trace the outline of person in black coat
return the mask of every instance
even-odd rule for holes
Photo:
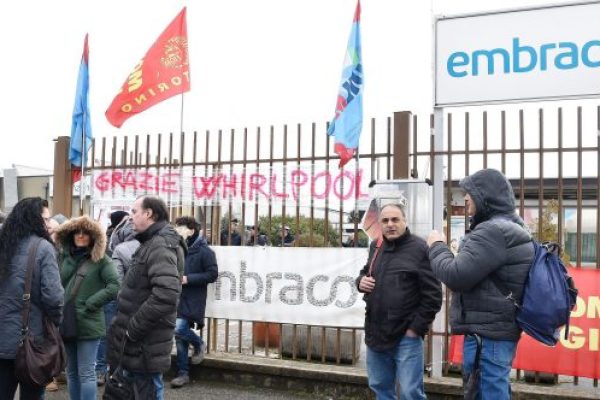
[[[177,219],[175,223],[177,232],[186,240],[188,247],[188,254],[186,258],[182,280],[182,291],[178,307],[175,333],[177,352],[177,376],[171,382],[171,386],[177,388],[189,383],[188,349],[191,343],[193,347],[192,364],[198,364],[202,362],[204,355],[204,344],[201,337],[191,330],[194,323],[201,329],[204,325],[204,317],[206,305],[207,291],[208,284],[215,282],[218,276],[218,268],[215,253],[208,246],[206,241],[200,234],[200,226],[193,217],[184,216]]]
[[[442,304],[441,284],[433,276],[427,252],[427,246],[424,240],[412,234],[407,226],[406,216],[403,206],[399,204],[387,204],[380,209],[379,222],[383,236],[371,245],[368,261],[355,281],[359,292],[363,293],[366,304],[365,327],[365,342],[367,346],[367,370],[369,386],[378,398],[392,399],[396,398],[396,383],[400,383],[400,398],[418,400],[425,399],[423,380],[424,363],[423,354],[423,339]]]

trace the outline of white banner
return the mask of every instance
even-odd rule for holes
[[[600,67],[600,4],[596,2],[577,4],[560,4],[535,8],[445,17],[439,17],[435,22],[435,106],[444,106],[534,100],[596,97],[600,95],[599,75]]]
[[[339,248],[287,248],[265,247],[231,247],[213,246],[217,259],[219,270],[219,280],[209,286],[206,313],[207,317],[343,327],[363,327],[364,321],[365,304],[355,286],[354,280],[365,263],[368,255],[367,249]]]
[[[363,170],[316,169],[310,164],[290,166],[279,165],[271,167],[267,165],[242,167],[238,166],[225,166],[221,169],[215,169],[201,165],[193,167],[171,168],[150,168],[94,169],[92,178],[93,200],[97,203],[132,203],[139,195],[152,194],[161,196],[171,205],[209,204],[214,205],[225,203],[253,204],[257,202],[275,204],[285,203],[291,206],[295,205],[310,206],[316,200],[342,201],[353,200],[366,201],[368,197],[368,183],[363,177]]]

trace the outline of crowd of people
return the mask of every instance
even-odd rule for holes
[[[200,225],[193,217],[183,215],[170,224],[167,206],[158,196],[142,196],[135,201],[130,212],[112,212],[109,229],[105,233],[100,224],[87,216],[67,220],[61,216],[52,217],[47,202],[40,198],[27,198],[18,202],[9,214],[0,216],[0,338],[0,399],[12,399],[19,385],[21,400],[44,398],[44,388],[19,381],[14,374],[16,351],[23,334],[21,320],[25,274],[30,246],[39,238],[43,239],[36,252],[31,295],[30,331],[37,337],[43,336],[43,319],[47,318],[60,327],[67,354],[66,377],[70,400],[96,400],[98,387],[107,384],[107,373],[120,369],[139,399],[164,399],[163,373],[170,369],[173,339],[176,345],[176,377],[170,382],[173,388],[188,384],[190,364],[200,364],[204,358],[205,344],[195,329],[203,328],[208,286],[218,278],[218,266],[214,251],[209,247]],[[494,285],[493,279],[504,281],[517,301],[521,298],[533,252],[531,237],[515,209],[514,193],[508,180],[498,171],[485,168],[459,182],[466,194],[467,211],[471,217],[470,228],[457,250],[446,245],[446,236],[433,230],[426,241],[410,232],[404,204],[389,203],[380,208],[378,220],[383,236],[370,244],[368,260],[356,279],[356,286],[366,302],[365,331],[368,383],[378,399],[395,399],[397,383],[403,399],[425,399],[423,381],[423,339],[442,304],[442,282],[453,292],[450,319],[452,333],[466,335],[464,347],[464,375],[469,376],[474,368],[476,354],[480,354],[479,399],[510,399],[510,370],[521,331],[515,321],[515,308]],[[256,226],[244,238],[238,231],[238,219],[231,219],[221,233],[221,245],[270,245],[267,235]],[[295,242],[288,225],[283,225],[274,246],[289,247]]]

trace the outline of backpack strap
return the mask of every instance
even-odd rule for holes
[[[371,257],[371,262],[369,268],[367,276],[372,276],[373,269],[375,260],[376,260],[378,254],[380,249],[383,242],[383,238],[381,237],[380,236],[377,240],[375,249],[372,259]]]
[[[92,263],[89,259],[86,259],[77,269],[75,277],[71,279],[74,281],[74,282],[72,287],[70,293],[69,301],[74,300],[76,297],[80,289],[84,279],[86,276]]]
[[[37,250],[43,238],[35,237],[32,244],[30,246],[28,257],[27,268],[25,278],[23,297],[22,298],[24,303],[21,314],[22,318],[22,336],[25,337],[28,331],[29,325],[29,319],[31,304],[31,290],[35,260],[37,255]]]

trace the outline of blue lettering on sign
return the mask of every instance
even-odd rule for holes
[[[464,51],[451,52],[446,64],[448,74],[452,77],[459,78],[468,76],[491,75],[502,73],[506,74],[515,73],[527,73],[535,70],[546,71],[550,68],[555,68],[561,70],[568,70],[577,68],[580,64],[590,68],[600,67],[600,40],[591,40],[583,44],[581,48],[573,42],[546,43],[536,47],[522,43],[518,37],[512,39],[512,46],[510,50],[504,48],[482,49],[473,50],[470,54]]]

